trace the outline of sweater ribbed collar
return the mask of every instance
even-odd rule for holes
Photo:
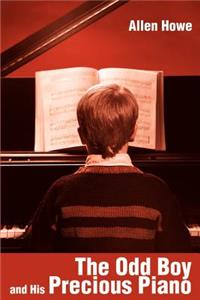
[[[117,154],[113,157],[103,158],[102,155],[98,155],[94,154],[88,155],[86,161],[85,165],[86,167],[89,166],[133,166],[130,156],[126,153],[119,153],[121,154]]]
[[[88,155],[85,165],[77,170],[75,174],[83,173],[102,174],[110,174],[131,173],[143,173],[140,169],[136,168],[132,163],[130,156],[127,154],[118,154],[113,157],[104,159],[101,155]]]

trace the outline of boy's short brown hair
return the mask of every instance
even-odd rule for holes
[[[127,88],[121,87],[115,84],[110,85],[97,85],[88,90],[84,96],[81,99],[78,105],[77,111],[77,115],[79,126],[80,126],[79,131],[82,138],[85,142],[90,150],[94,154],[101,154],[104,158],[114,156],[130,139],[133,134],[138,114],[138,105],[134,96]]]

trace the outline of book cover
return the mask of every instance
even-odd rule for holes
[[[31,35],[82,5],[86,1],[1,1],[2,17],[2,52],[8,51],[2,60],[3,75],[2,106],[2,197],[1,201],[2,211],[1,235],[2,239],[1,253],[2,267],[1,271],[2,299],[86,299],[131,299],[135,298],[148,299],[199,299],[198,279],[199,263],[199,246],[195,246],[193,253],[98,253],[68,253],[26,253],[16,239],[14,242],[7,237],[16,237],[27,224],[21,224],[31,217],[49,186],[59,177],[75,172],[84,162],[78,158],[71,157],[71,162],[67,163],[68,155],[64,162],[51,157],[46,161],[39,161],[31,154],[34,150],[35,104],[34,80],[35,72],[84,66],[96,69],[111,68],[121,68],[151,70],[163,70],[165,78],[165,97],[170,105],[165,107],[166,135],[166,151],[164,157],[159,153],[146,150],[141,154],[147,154],[148,159],[136,160],[136,164],[146,172],[151,172],[165,180],[174,193],[181,199],[181,210],[190,226],[198,222],[200,213],[199,174],[200,167],[198,134],[199,122],[198,90],[200,73],[200,44],[199,40],[200,28],[200,1],[127,1],[110,11],[111,1],[91,1],[86,12],[80,11],[81,15],[87,16],[87,25],[79,30],[75,27],[72,13],[67,20],[73,31],[71,35],[38,55],[43,45],[54,42],[55,37],[59,39],[62,32],[63,20],[46,29],[48,34],[54,33],[46,41],[44,31],[40,37]],[[97,12],[102,9],[102,2],[107,2],[109,12],[90,23],[87,13],[91,8],[95,19]],[[32,43],[25,43],[26,52],[19,46],[11,48],[28,37]],[[198,223],[191,230],[197,242],[199,236]],[[100,4],[97,11],[93,11],[92,2]],[[23,154],[29,149],[28,157]],[[191,211],[191,216],[185,213]]]

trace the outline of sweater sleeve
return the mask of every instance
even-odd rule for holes
[[[163,201],[164,205],[162,214],[161,227],[161,231],[157,233],[156,240],[156,252],[191,252],[190,241],[190,236],[182,216],[180,207],[178,202],[174,195],[168,189],[165,196],[166,201]]]
[[[56,201],[58,188],[60,184],[60,181],[56,181],[49,189],[40,203],[31,221],[25,234],[25,243],[24,243],[26,251],[35,252],[50,252],[54,251],[54,247],[56,242],[56,215],[57,217]]]

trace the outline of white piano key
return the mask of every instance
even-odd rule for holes
[[[25,228],[21,229],[23,228],[19,228],[18,225],[16,228],[15,226],[14,234],[14,238],[18,238],[22,236],[24,234],[25,230]]]
[[[26,229],[26,228],[27,227],[23,228],[18,227],[20,226],[14,225],[11,229],[9,225],[9,230],[6,225],[0,230],[0,238],[3,239],[13,239],[11,238],[15,239],[21,237],[24,233]]]
[[[200,227],[198,225],[194,224],[190,226],[189,225],[188,229],[190,233],[191,236],[193,237],[200,236],[200,231],[198,227]]]
[[[14,238],[14,230],[12,227],[11,229],[7,229],[7,238]]]
[[[198,224],[197,226],[198,236],[200,236],[200,226]]]
[[[2,230],[1,228],[0,235],[0,237],[3,238],[7,238],[7,235],[8,233],[5,225]]]

